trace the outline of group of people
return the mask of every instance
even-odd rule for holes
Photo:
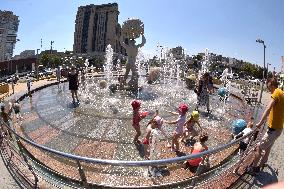
[[[157,131],[167,139],[168,138],[163,128],[163,123],[175,125],[174,131],[172,135],[171,142],[167,144],[167,147],[171,148],[171,151],[178,153],[180,150],[180,142],[184,141],[188,138],[190,140],[199,135],[199,142],[196,142],[191,148],[191,152],[194,154],[199,153],[208,149],[205,143],[208,139],[208,135],[204,133],[202,128],[199,122],[199,111],[194,111],[192,112],[189,119],[187,121],[186,115],[188,111],[188,106],[185,104],[180,104],[177,112],[167,111],[174,115],[178,116],[176,120],[168,121],[170,120],[165,120],[158,115],[159,113],[157,109],[152,119],[151,119],[147,125],[146,132],[145,136],[142,142],[138,139],[141,135],[140,121],[148,115],[149,115],[149,111],[140,111],[141,106],[141,102],[137,100],[132,100],[131,105],[133,110],[133,114],[132,125],[136,132],[136,134],[133,141],[135,144],[139,144],[143,143],[145,152],[145,159],[151,159],[151,154],[149,150],[149,144],[150,146],[154,143],[153,136]],[[197,158],[197,159],[186,161],[184,168],[190,168],[190,170],[196,170],[202,158]],[[193,126],[198,125],[199,129],[198,130]]]

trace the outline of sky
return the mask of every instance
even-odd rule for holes
[[[271,64],[268,70],[272,70],[276,66],[276,71],[280,71],[281,67],[281,56],[284,56],[284,0],[179,0],[172,1],[168,0],[146,0],[142,1],[134,0],[109,1],[103,0],[47,0],[43,1],[35,0],[0,0],[0,10],[9,10],[14,12],[20,19],[18,34],[19,41],[16,45],[14,54],[18,54],[24,50],[41,48],[41,50],[50,49],[50,41],[54,41],[53,48],[61,51],[72,50],[73,46],[75,26],[75,19],[78,7],[90,4],[118,3],[120,25],[128,18],[138,18],[143,21],[147,42],[143,48],[144,53],[149,56],[157,54],[157,43],[165,47],[172,48],[177,46],[181,46],[186,49],[187,54],[192,55],[201,52],[208,48],[210,52],[247,61],[256,64],[263,65],[263,44],[256,43],[256,39],[260,38],[265,41],[266,47],[266,62]],[[42,49],[39,45],[42,38],[43,44]]]

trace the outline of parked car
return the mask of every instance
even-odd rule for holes
[[[52,75],[53,74],[53,70],[52,72],[51,68],[47,68],[44,70],[44,74],[47,75]]]

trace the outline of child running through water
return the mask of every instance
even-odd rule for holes
[[[133,141],[136,144],[142,143],[138,139],[141,134],[140,125],[140,121],[148,115],[148,112],[147,111],[141,112],[143,111],[139,111],[141,104],[141,102],[137,100],[133,100],[131,103],[133,110],[133,114],[132,125],[136,132],[136,134]]]
[[[146,134],[144,140],[143,138],[144,149],[145,159],[149,159],[149,146],[151,142],[150,139],[151,133],[154,128],[156,128],[163,134],[166,139],[167,137],[165,132],[162,128],[163,120],[159,115],[158,117],[158,111],[157,109],[153,119],[148,123],[146,130]]]
[[[182,142],[186,142],[185,140],[188,135],[190,140],[191,140],[196,136],[199,134],[197,130],[194,127],[195,124],[197,124],[200,129],[201,133],[202,131],[202,127],[200,126],[199,119],[199,112],[197,111],[193,111],[190,118],[186,121],[185,125],[185,129],[183,135]]]
[[[178,114],[177,112],[173,112],[169,111],[169,113],[176,115],[179,115],[178,119],[174,121],[164,121],[165,123],[172,124],[176,124],[176,126],[175,131],[174,131],[172,140],[171,149],[172,151],[177,152],[179,151],[179,143],[178,139],[183,135],[184,129],[185,128],[183,128],[186,121],[186,114],[188,110],[188,106],[185,104],[180,104],[179,108],[178,109]]]

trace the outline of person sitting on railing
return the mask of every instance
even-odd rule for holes
[[[271,93],[271,99],[265,111],[264,111],[260,121],[256,124],[256,128],[260,129],[261,125],[263,125],[268,116],[268,127],[266,132],[260,141],[260,142],[257,146],[257,148],[255,154],[254,160],[251,166],[247,168],[247,172],[250,174],[254,175],[254,174],[259,172],[261,167],[267,162],[271,148],[276,140],[281,134],[283,129],[284,119],[284,95],[283,91],[279,88],[278,87],[278,83],[276,78],[272,78],[267,81],[267,87]],[[264,154],[261,152],[265,151],[265,153]]]
[[[10,125],[9,120],[12,120],[10,116],[9,116],[7,112],[5,112],[5,106],[1,106],[1,117],[4,123],[8,125],[9,127]],[[4,126],[2,126],[3,130],[5,134],[8,134],[8,129]]]
[[[199,120],[198,122],[199,118],[199,112],[197,111],[193,111],[190,118],[188,119],[184,125],[185,127],[183,135],[182,142],[187,143],[187,141],[185,140],[187,136],[189,136],[189,140],[192,141],[195,136],[198,136],[198,132],[194,127],[195,124],[197,124],[200,129],[200,131],[202,131],[202,127],[200,125]]]
[[[252,116],[249,123],[248,123],[246,128],[233,138],[236,139],[237,139],[243,136],[248,135],[251,131],[252,133],[253,122],[254,118]],[[239,146],[239,150],[238,154],[241,155],[242,155],[242,153],[246,150],[249,143],[249,137],[247,137],[241,141],[240,142]]]
[[[207,134],[203,134],[199,136],[199,142],[197,142],[195,143],[193,148],[191,154],[197,154],[202,152],[208,150],[208,146],[204,143],[208,140],[208,136]],[[207,157],[201,157],[199,158],[191,159],[185,162],[183,166],[185,169],[189,169],[190,171],[194,173],[196,172],[198,167],[204,158],[209,158]]]

